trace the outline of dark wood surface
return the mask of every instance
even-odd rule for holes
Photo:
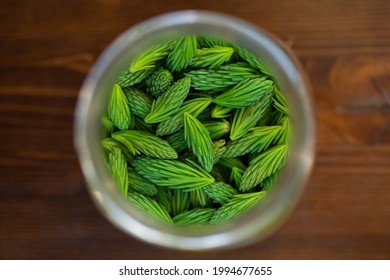
[[[137,1],[106,0],[92,1],[24,1],[2,0],[0,11],[0,258],[5,259],[204,259],[390,259],[390,1],[289,1]],[[151,246],[127,236],[112,225],[99,214],[88,195],[72,142],[73,113],[79,89],[87,72],[101,51],[125,29],[149,17],[170,11],[189,8],[213,10],[235,15],[270,31],[288,43],[303,63],[313,86],[317,118],[317,156],[315,166],[306,190],[299,204],[287,222],[273,235],[264,241],[242,249],[201,253],[180,252]]]

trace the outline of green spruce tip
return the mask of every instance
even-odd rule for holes
[[[262,190],[263,191],[270,191],[275,184],[276,182],[279,178],[281,173],[281,169],[279,170],[270,176],[264,179],[261,184]]]
[[[274,107],[270,106],[266,108],[266,109],[262,114],[262,116],[258,121],[255,126],[257,127],[262,126],[266,126],[277,125],[272,123],[271,122],[271,117],[273,113],[278,112],[277,110],[273,110],[273,108]],[[257,103],[256,101],[255,103]]]
[[[278,123],[281,127],[281,129],[276,137],[274,138],[273,143],[275,145],[287,145],[290,143],[291,137],[291,125],[290,118],[287,116],[283,116]]]
[[[198,36],[198,43],[200,48],[210,48],[218,46],[223,47],[231,47],[232,45],[226,41],[217,37],[208,35],[201,35],[203,36]]]
[[[166,61],[167,67],[169,69],[173,72],[178,72],[184,70],[191,62],[196,52],[197,48],[197,40],[195,36],[186,36],[179,39],[175,44],[172,51],[169,54]]]
[[[108,115],[110,119],[111,119],[115,126],[122,130],[128,129],[132,123],[132,116],[125,96],[121,88],[118,84],[115,84],[112,91],[109,102],[108,109]]]
[[[221,205],[225,203],[229,200],[236,194],[238,193],[236,189],[235,189],[230,185],[223,182],[215,182],[202,189],[205,193],[213,202],[221,204]]]
[[[168,55],[172,49],[174,42],[175,41],[167,41],[154,46],[153,46],[135,58],[132,62],[129,68],[131,73],[135,73],[139,71],[148,70],[153,70],[161,60],[165,59]]]
[[[261,98],[269,93],[273,91],[273,82],[265,77],[249,79],[244,80],[238,84],[219,95],[214,98],[213,102],[219,105],[227,107],[236,108],[240,109],[250,105]]]
[[[123,88],[137,85],[143,81],[150,75],[152,71],[150,70],[144,70],[138,71],[134,73],[130,72],[128,67],[122,71],[121,74],[117,80],[117,83]]]
[[[130,141],[125,137],[119,134],[112,134],[111,137],[115,140],[121,144],[127,149],[128,153],[129,153],[133,156],[139,153],[134,146],[131,141]]]
[[[196,208],[181,213],[177,215],[172,219],[175,224],[180,225],[198,225],[207,224],[215,213],[216,209],[212,208]]]
[[[215,141],[213,143],[213,152],[214,150],[213,165],[214,165],[218,162],[225,152],[226,148],[225,146],[226,142],[224,139],[219,139],[221,140]]]
[[[204,125],[209,132],[212,140],[216,140],[219,139],[225,135],[230,131],[230,123],[224,119],[220,121],[209,121],[204,123]]]
[[[231,57],[234,52],[234,49],[230,47],[226,47],[217,46],[209,48],[197,49],[195,54],[190,65],[193,68],[207,68],[211,69],[221,65],[228,61]]]
[[[205,171],[202,168],[191,162],[187,164],[176,160],[171,160],[153,159],[146,157],[137,157],[132,161],[132,165],[139,174],[150,181],[159,186],[168,187],[174,189],[181,189],[189,191],[206,186],[214,182],[214,178]]]
[[[139,175],[134,169],[130,168],[128,168],[128,174],[129,188],[134,191],[142,194],[148,196],[155,196],[157,193],[157,189],[155,185],[151,182]]]
[[[277,110],[272,110],[269,115],[269,119],[267,125],[280,125],[282,121],[282,120],[286,115]]]
[[[119,148],[121,150],[120,146],[118,145],[122,145],[117,141],[111,138],[104,138],[101,143],[105,151],[109,152],[109,153],[113,151],[115,147],[116,148]]]
[[[231,157],[232,158],[221,158],[219,162],[219,164],[225,167],[226,168],[231,169],[234,167],[238,168],[242,170],[244,170],[247,168],[244,164],[239,158],[235,158]]]
[[[126,160],[126,161],[130,162],[133,158],[133,156],[124,145],[112,138],[107,137],[109,138],[104,138],[102,141],[102,145],[105,151],[106,151],[109,153],[113,152],[114,148],[116,148],[120,149]]]
[[[177,153],[180,153],[188,149],[187,141],[185,139],[184,134],[184,130],[180,130],[180,131],[174,133],[170,135],[166,138],[166,140]]]
[[[155,135],[156,133],[156,127],[152,124],[146,123],[143,118],[142,118],[138,116],[134,116],[134,129],[136,130],[145,131],[151,133]]]
[[[191,191],[187,192],[189,193],[190,204],[192,208],[198,208],[198,207],[202,208],[210,206],[211,203],[208,197],[204,191],[204,188],[200,189],[198,189]]]
[[[226,89],[239,83],[244,80],[254,78],[260,77],[258,71],[252,68],[246,63],[240,62],[219,66],[215,68],[211,69],[198,69],[190,71],[184,74],[191,79],[191,85],[194,89],[202,91],[215,92],[226,90]]]
[[[124,131],[119,131],[112,134],[112,138],[127,146],[129,142],[134,149],[135,153],[132,155],[137,155],[141,154],[141,153],[150,157],[164,159],[174,159],[178,158],[176,151],[170,146],[168,142],[146,131],[130,130]]]
[[[249,52],[245,49],[237,45],[233,45],[233,47],[238,55],[252,67],[261,71],[261,73],[262,73],[268,76],[272,76],[272,75],[266,68],[265,64],[259,60],[256,56]]]
[[[124,157],[119,148],[113,148],[112,152],[109,153],[109,164],[112,176],[113,176],[114,180],[122,193],[126,196],[128,191],[128,182],[127,163]]]
[[[213,164],[214,159],[214,155],[213,144],[209,133],[205,126],[189,113],[185,112],[184,115],[184,133],[188,146],[193,152],[197,157],[199,161],[202,166],[207,172],[211,172]]]
[[[173,82],[174,78],[169,70],[168,70],[161,67],[153,71],[153,72],[150,77],[146,80],[147,90],[154,98],[158,97],[166,91]]]
[[[243,173],[244,175],[245,170],[235,167],[234,166],[231,170],[229,182],[233,185],[238,188],[241,184]]]
[[[175,216],[183,212],[188,210],[190,207],[190,196],[189,192],[187,192],[181,189],[175,189],[171,190],[172,194],[171,199],[171,203],[172,215]]]
[[[158,126],[156,133],[158,136],[162,136],[170,134],[175,132],[179,130],[184,126],[184,122],[183,117],[185,112],[190,114],[195,117],[196,117],[207,108],[212,101],[212,98],[208,96],[203,96],[205,97],[195,98],[184,102],[180,108],[167,120],[160,123]]]
[[[244,135],[260,121],[268,110],[272,103],[272,93],[268,93],[270,94],[265,95],[259,100],[244,108],[237,110],[236,111],[233,117],[233,121],[231,123],[230,139],[234,140],[238,139]]]
[[[150,214],[159,220],[163,222],[171,224],[173,222],[166,208],[159,203],[154,199],[143,195],[139,193],[131,192],[130,192],[127,197],[128,201],[134,204],[137,208]]]
[[[270,176],[282,168],[285,162],[287,153],[287,145],[280,145],[271,148],[263,152],[251,161],[248,167],[244,173],[242,179],[239,189],[242,193],[252,189],[257,185],[261,183],[266,177]]]
[[[177,81],[170,86],[166,92],[165,92],[154,101],[152,105],[151,111],[145,118],[145,123],[156,123],[164,121],[170,118],[170,116],[176,112],[180,107],[187,96],[189,92],[191,80],[188,76]]]
[[[172,207],[171,203],[172,197],[172,190],[166,187],[164,187],[156,186],[157,192],[155,196],[154,195],[155,200],[167,209],[168,213],[172,214]]]
[[[102,119],[102,123],[105,129],[105,131],[106,135],[110,135],[115,129],[115,125],[114,124],[111,120],[108,115],[104,115]]]
[[[234,109],[235,108],[220,106],[222,105],[215,104],[212,110],[211,116],[213,117],[211,118],[226,118],[230,117],[231,113]]]
[[[273,106],[279,111],[285,115],[289,116],[290,113],[289,112],[287,101],[286,99],[277,87],[275,85],[274,90],[274,99],[273,97],[274,104]]]
[[[237,140],[229,141],[226,147],[225,151],[222,157],[236,157],[244,155],[253,152],[258,153],[267,149],[274,141],[282,127],[279,126],[264,126],[262,127],[256,127],[246,134]]]
[[[265,197],[266,192],[252,192],[254,193],[236,194],[228,201],[218,209],[212,217],[210,221],[211,224],[218,224],[229,221],[240,216],[256,205],[258,203]]]
[[[140,116],[138,117],[144,118],[150,113],[151,107],[153,100],[150,96],[146,94],[142,91],[138,89],[132,87],[128,87],[123,89],[123,91],[127,99],[128,104],[131,112],[135,115]]]

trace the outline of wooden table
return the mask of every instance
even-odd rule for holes
[[[11,259],[215,259],[390,259],[390,1],[266,1],[191,1],[192,6],[185,1],[37,1],[23,1],[3,0],[0,12],[0,258]],[[313,173],[300,203],[286,223],[271,237],[253,246],[236,250],[202,253],[181,252],[154,247],[129,237],[120,231],[99,214],[88,195],[72,142],[73,113],[79,89],[87,72],[101,51],[125,29],[149,17],[170,11],[189,8],[213,10],[235,15],[265,28],[290,44],[304,65],[313,86],[317,118],[317,157]]]

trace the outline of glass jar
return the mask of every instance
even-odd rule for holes
[[[145,21],[129,29],[122,34],[103,52],[89,72],[80,91],[75,114],[74,139],[82,169],[88,185],[88,189],[96,205],[109,220],[123,231],[147,242],[175,249],[200,250],[240,246],[265,238],[281,225],[298,201],[312,166],[314,155],[314,118],[308,82],[300,65],[289,49],[280,41],[265,31],[234,17],[206,11],[180,11],[159,16]],[[134,57],[149,47],[164,40],[188,34],[213,35],[239,45],[258,57],[264,62],[270,72],[274,74],[274,80],[286,97],[291,111],[292,129],[292,142],[287,163],[278,181],[264,201],[239,218],[225,224],[194,228],[174,226],[156,221],[129,204],[119,191],[107,168],[101,143],[104,134],[101,120],[106,108],[110,92],[115,79]]]

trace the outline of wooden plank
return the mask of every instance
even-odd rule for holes
[[[99,1],[93,3],[89,1],[19,1],[4,0],[1,8],[0,43],[0,258],[9,259],[194,259],[390,259],[390,105],[390,2],[385,0],[367,1],[290,1],[284,0],[265,3],[257,1],[211,1]],[[179,252],[151,246],[127,236],[100,215],[89,197],[73,146],[73,115],[79,89],[87,72],[102,50],[121,32],[140,21],[161,13],[185,8],[206,9],[228,13],[240,17],[265,28],[289,44],[300,59],[312,83],[317,126],[317,154],[314,169],[301,200],[288,220],[275,234],[253,246],[233,250],[202,253]]]

